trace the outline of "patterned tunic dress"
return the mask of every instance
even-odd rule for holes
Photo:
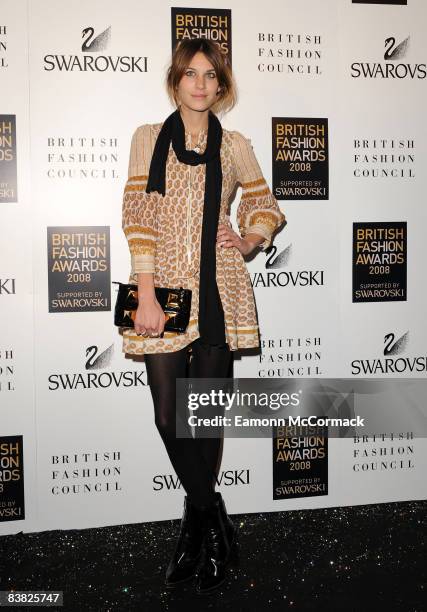
[[[131,257],[131,269],[128,283],[137,284],[139,272],[153,272],[155,287],[184,287],[192,290],[190,322],[185,333],[164,332],[164,338],[139,337],[133,329],[123,329],[123,352],[131,354],[166,353],[182,349],[200,336],[198,329],[198,310],[201,236],[206,164],[192,166],[179,162],[171,145],[168,156],[166,170],[166,193],[164,197],[156,192],[145,192],[154,145],[163,123],[141,125],[137,128],[132,138],[127,181],[124,189],[122,212],[122,228],[127,239]],[[263,176],[249,140],[237,131],[223,129],[221,159],[223,178],[219,222],[230,227],[229,210],[236,188],[241,184],[242,194],[237,211],[237,223],[242,237],[248,233],[254,233],[265,237],[261,247],[264,251],[270,244],[273,232],[283,223],[285,219]],[[245,261],[239,250],[234,247],[223,247],[216,245],[216,280],[224,312],[226,341],[232,351],[259,346],[259,332],[254,295]],[[203,153],[207,142],[207,130],[202,130],[198,143]],[[191,149],[191,135],[185,131],[186,149]]]

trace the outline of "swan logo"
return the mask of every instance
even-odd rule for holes
[[[83,29],[82,33],[83,41],[81,48],[81,52],[97,52],[105,50],[109,44],[111,36],[111,25],[108,28],[96,36],[93,27],[88,27]]]
[[[216,484],[219,486],[227,486],[250,485],[250,469],[231,469],[223,471],[216,477]],[[180,480],[176,475],[168,474],[156,474],[153,478],[153,491],[170,490],[180,490],[182,487]]]
[[[49,54],[44,56],[44,70],[49,71],[74,72],[72,71],[89,72],[147,72],[148,68],[148,60],[147,56],[115,56],[99,53],[104,51],[109,47],[111,39],[111,25],[108,28],[96,35],[93,27],[85,27],[82,31],[82,35],[83,41],[81,47],[82,55],[59,55]]]
[[[57,373],[51,374],[48,378],[49,390],[53,391],[60,390],[80,390],[105,389],[113,387],[118,388],[148,386],[144,378],[146,372],[140,371],[106,371],[98,373],[97,370],[105,370],[111,363],[114,352],[114,345],[112,344],[100,353],[97,345],[88,346],[85,351],[85,367],[86,373]]]
[[[95,345],[89,346],[86,350],[86,355],[87,359],[85,365],[85,370],[101,369],[105,368],[110,365],[111,361],[114,351],[114,344],[112,344],[102,352],[98,354],[98,347]]]
[[[386,49],[384,55],[384,60],[390,60],[395,61],[402,58],[406,55],[409,45],[410,36],[408,37],[396,45],[396,40],[394,37],[390,37],[385,40],[385,45]]]
[[[324,286],[324,270],[319,270],[275,271],[288,265],[292,252],[292,243],[279,252],[275,245],[270,246],[265,252],[267,259],[265,263],[266,272],[259,272],[251,273],[251,279],[252,287],[263,287],[267,288],[274,287],[298,287]]]
[[[351,76],[354,78],[364,78],[403,79],[407,78],[416,79],[425,79],[427,75],[427,67],[426,63],[418,64],[403,63],[398,61],[405,57],[409,48],[410,37],[409,36],[400,42],[396,42],[395,37],[386,37],[384,44],[385,48],[384,57],[385,63],[354,62],[351,66]]]
[[[355,360],[351,362],[352,370],[352,375],[383,374],[391,374],[396,375],[408,372],[427,372],[427,356],[416,356],[414,357],[402,356],[406,351],[409,341],[409,331],[407,331],[397,338],[394,332],[387,333],[384,337],[383,341],[384,343],[383,354],[385,358]]]
[[[409,331],[406,331],[400,338],[396,339],[393,332],[389,333],[384,336],[384,348],[383,353],[385,356],[390,355],[394,355],[402,353],[405,349],[407,345],[409,336]]]

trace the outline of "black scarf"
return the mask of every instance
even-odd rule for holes
[[[199,331],[201,340],[207,344],[225,344],[225,332],[224,315],[216,281],[216,244],[222,188],[222,171],[220,153],[222,138],[222,127],[220,122],[213,112],[209,110],[207,143],[204,153],[198,153],[192,150],[186,150],[185,135],[185,128],[178,108],[164,122],[156,141],[151,161],[146,189],[147,194],[155,190],[164,197],[166,190],[166,163],[171,142],[177,158],[180,162],[191,165],[206,164],[206,170],[200,258],[199,315]]]

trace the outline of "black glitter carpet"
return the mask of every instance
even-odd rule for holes
[[[211,594],[197,595],[192,582],[170,591],[163,587],[164,573],[175,543],[179,520],[81,530],[59,531],[4,536],[0,538],[0,590],[64,590],[64,607],[51,609],[74,611],[119,611],[232,610],[238,611],[285,610],[349,612],[362,610],[420,612],[427,610],[426,591],[425,502],[418,501],[339,508],[242,515],[231,517],[240,525],[239,558],[229,570],[229,576],[222,588]]]

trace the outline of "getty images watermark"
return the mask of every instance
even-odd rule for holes
[[[302,389],[294,393],[269,393],[242,392],[238,390],[230,393],[222,390],[211,389],[210,392],[195,393],[191,391],[188,395],[188,407],[189,411],[195,411],[202,407],[222,408],[226,411],[236,411],[241,407],[245,408],[249,406],[253,408],[261,407],[276,411],[286,407],[301,407]],[[278,427],[299,426],[364,427],[364,419],[358,415],[352,418],[332,417],[323,418],[313,415],[306,417],[300,415],[284,417],[250,417],[235,412],[230,416],[216,414],[211,417],[201,417],[191,413],[187,420],[191,427],[197,426],[212,427],[224,426],[228,427],[233,426],[237,427],[272,426]]]
[[[297,435],[298,428],[322,429],[324,436],[341,438],[362,435],[384,434],[384,432],[411,431],[415,437],[427,437],[427,415],[425,401],[427,386],[427,379],[403,378],[371,379],[326,379],[322,378],[278,379],[238,378],[234,379],[190,378],[179,378],[177,382],[176,437],[216,437],[220,436],[237,437],[271,437],[273,428],[281,427],[291,437]]]

